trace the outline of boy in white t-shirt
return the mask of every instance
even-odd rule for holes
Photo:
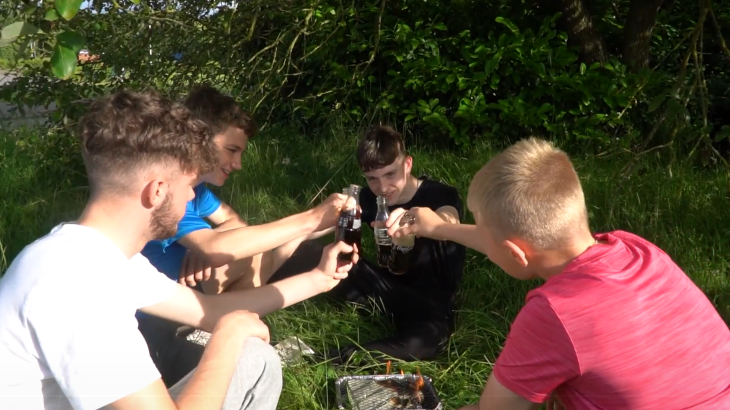
[[[211,131],[185,109],[154,92],[136,93],[123,91],[95,102],[80,123],[81,147],[92,193],[79,221],[58,226],[50,233],[22,250],[0,281],[0,409],[96,409],[107,406],[113,409],[275,409],[281,389],[281,372],[279,359],[269,344],[268,328],[258,317],[334,287],[352,265],[337,267],[336,254],[352,249],[341,243],[328,247],[317,269],[272,285],[247,297],[245,291],[209,297],[169,280],[138,253],[149,240],[172,236],[193,192],[191,182],[215,165]],[[145,342],[137,329],[136,310],[213,332],[198,368],[167,390],[151,359]]]

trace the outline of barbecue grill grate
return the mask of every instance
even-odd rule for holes
[[[407,375],[395,375],[347,376],[336,379],[337,402],[339,409],[366,410],[394,410],[405,409],[442,410],[442,405],[430,378],[426,376],[422,377],[423,384],[419,391],[415,387],[421,376],[411,374]]]

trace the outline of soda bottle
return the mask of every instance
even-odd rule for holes
[[[343,241],[349,245],[355,246],[360,250],[361,242],[361,209],[359,203],[360,186],[351,184],[347,193],[348,197],[345,204],[340,212],[336,228],[335,241]],[[338,262],[346,264],[352,261],[354,252],[348,252],[338,254]]]
[[[388,261],[388,269],[393,273],[397,275],[403,274],[409,269],[413,254],[413,250],[415,243],[415,235],[413,234],[392,238],[392,245],[390,257]],[[411,215],[405,214],[400,220],[399,227],[401,228],[411,224],[416,220]]]
[[[388,234],[386,223],[389,217],[386,200],[385,196],[378,196],[376,201],[377,203],[377,213],[373,224],[377,253],[377,258],[378,264],[382,267],[387,267],[391,252],[392,242],[391,238]]]

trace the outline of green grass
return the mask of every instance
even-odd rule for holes
[[[730,321],[730,270],[728,264],[730,224],[728,175],[724,172],[695,169],[687,165],[673,168],[664,167],[648,157],[629,180],[621,177],[622,161],[575,157],[574,162],[583,179],[593,231],[624,229],[645,237],[665,250],[707,294],[726,321]],[[352,182],[364,184],[353,159],[354,135],[337,131],[307,136],[293,134],[284,129],[273,129],[256,137],[244,157],[243,170],[233,176],[220,195],[251,223],[262,223],[300,211]],[[522,305],[526,293],[539,282],[519,282],[507,276],[482,256],[470,251],[460,295],[461,304],[456,332],[444,353],[436,361],[396,365],[409,373],[419,367],[421,372],[431,376],[447,408],[454,408],[476,400],[500,350],[510,324]],[[12,136],[4,135],[0,141],[0,246],[4,250],[0,265],[0,272],[23,247],[61,221],[73,219],[80,212],[86,193],[85,189],[74,186],[83,183],[83,177],[63,163],[42,160],[53,152],[39,143],[33,148],[17,149]],[[315,298],[267,317],[275,341],[295,334],[318,351],[340,344],[369,341],[386,333],[391,325],[379,315],[362,317],[353,308],[336,306],[322,298]],[[384,368],[374,365],[344,370],[309,361],[285,369],[285,385],[280,405],[282,409],[334,409],[333,378],[348,373],[369,374],[383,372]],[[456,186],[464,193],[472,176],[495,152],[488,146],[481,146],[463,154],[423,149],[413,149],[416,173],[424,173]],[[365,233],[365,253],[372,253],[370,234]]]

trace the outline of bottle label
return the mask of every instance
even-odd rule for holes
[[[410,252],[413,248],[413,246],[399,246],[397,245],[392,248],[395,250],[402,253],[406,253]]]
[[[376,242],[379,245],[391,245],[392,241],[385,228],[378,228],[374,230],[374,234]]]
[[[349,224],[349,217],[347,216],[340,216],[338,220],[338,226],[341,227],[347,227]]]
[[[360,229],[361,227],[361,219],[359,218],[353,220],[352,229]]]

